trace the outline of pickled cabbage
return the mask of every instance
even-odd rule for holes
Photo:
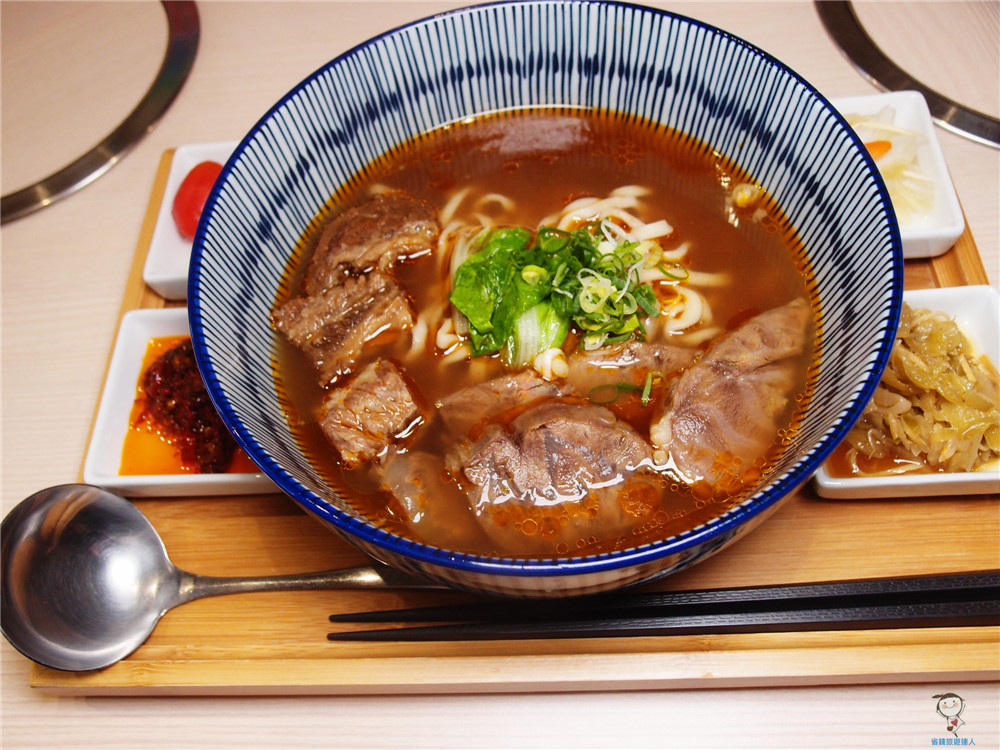
[[[944,314],[924,309],[912,309],[904,302],[899,328],[888,366],[872,399],[846,438],[847,448],[846,458],[854,474],[864,473],[859,464],[860,456],[875,460],[879,466],[891,465],[886,474],[922,471],[963,472],[974,471],[996,460],[1000,454],[1000,412],[997,370],[987,358],[976,355],[971,344],[954,321]]]
[[[918,159],[918,150],[925,140],[923,134],[895,125],[895,108],[885,107],[874,115],[845,114],[845,118],[865,144],[873,158],[886,184],[899,223],[910,224],[933,211],[935,186],[933,180],[922,171]]]

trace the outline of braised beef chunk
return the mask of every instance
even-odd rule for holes
[[[421,414],[407,383],[397,366],[388,360],[379,360],[366,366],[347,385],[329,390],[323,401],[319,421],[320,427],[326,437],[337,450],[346,466],[355,467],[376,457],[388,448],[395,438],[413,424]]]
[[[366,342],[383,332],[408,330],[414,324],[414,315],[408,299],[399,285],[391,278],[376,270],[364,276],[347,278],[342,284],[332,287],[319,295],[293,298],[275,310],[272,316],[272,324],[310,359],[318,370],[320,386],[326,386],[349,372],[357,360]]]
[[[699,362],[683,373],[668,389],[651,426],[650,437],[655,447],[669,452],[677,468],[691,482],[704,481],[725,492],[733,492],[757,476],[753,464],[776,440],[780,422],[788,412],[790,396],[794,393],[795,367],[791,359],[803,352],[809,334],[811,311],[805,300],[800,299],[758,315],[739,328],[722,336]]]
[[[399,191],[380,194],[334,218],[323,231],[314,251],[304,279],[303,294],[284,303],[272,313],[272,325],[304,352],[317,369],[320,386],[330,385],[351,371],[366,343],[381,333],[408,330],[414,324],[414,315],[408,297],[395,281],[383,272],[400,258],[416,255],[430,250],[440,230],[434,210],[427,203],[412,198]]]
[[[375,268],[384,271],[391,267],[398,258],[417,255],[431,250],[440,231],[436,213],[430,205],[397,191],[376,195],[359,206],[350,209],[331,220],[320,235],[305,276],[305,291],[307,295],[316,295],[341,282],[348,273],[362,272]]]
[[[513,374],[507,374],[481,384],[462,389],[441,400],[438,405],[438,413],[452,435],[457,438],[465,437],[471,428],[498,414],[527,405],[540,399],[559,395],[559,388],[528,370]]]
[[[590,351],[576,351],[568,357],[569,371],[566,382],[580,393],[585,395],[602,386],[624,382],[636,386],[642,386],[649,372],[657,372],[664,375],[690,365],[700,353],[698,349],[632,339],[626,342]]]
[[[140,421],[150,418],[174,441],[184,465],[196,467],[202,473],[218,473],[228,471],[236,449],[235,441],[224,425],[209,397],[195,359],[191,341],[189,338],[158,357],[144,372],[142,383],[144,407],[139,417]]]
[[[624,532],[649,516],[659,502],[659,490],[642,469],[651,460],[652,447],[634,430],[603,406],[548,400],[528,408],[508,424],[490,423],[479,441],[465,445],[452,456],[450,469],[467,485],[470,504],[487,534],[503,549],[524,553],[576,550],[591,537],[602,537]]]

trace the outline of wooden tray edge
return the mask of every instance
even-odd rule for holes
[[[989,284],[989,279],[976,244],[972,236],[967,221],[963,233],[950,250],[931,259],[930,264],[937,287]]]
[[[157,661],[135,656],[99,673],[65,673],[32,664],[29,680],[32,689],[64,695],[197,695],[356,694],[626,690],[894,683],[949,680],[990,681],[999,679],[1000,628],[939,628],[930,642],[913,645],[914,631],[879,631],[879,648],[873,652],[870,643],[857,645],[844,633],[833,633],[824,653],[827,668],[816,672],[815,648],[747,648],[712,650],[713,638],[702,639],[703,649],[670,653],[596,654],[496,657],[441,656],[316,659],[200,659]],[[144,283],[143,270],[174,154],[172,148],[161,156],[119,312],[116,333],[126,312],[136,309],[169,305]],[[990,283],[967,224],[964,233],[947,253],[922,261],[909,261],[941,286]],[[100,392],[110,364],[110,351]]]
[[[911,630],[896,636],[879,631],[877,638],[890,638],[873,651],[870,642],[876,634],[857,630],[842,639],[823,634],[830,642],[824,649],[811,646],[751,648],[715,650],[711,639],[705,639],[704,650],[649,653],[526,655],[500,659],[490,656],[375,657],[356,659],[280,659],[160,661],[131,659],[105,671],[89,674],[70,674],[41,668],[32,678],[32,687],[64,695],[164,695],[361,694],[579,692],[606,690],[647,690],[779,686],[804,686],[946,681],[994,681],[1000,678],[997,657],[1000,646],[1000,627]],[[816,671],[817,652],[824,668]]]

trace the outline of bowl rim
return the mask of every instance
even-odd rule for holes
[[[673,11],[616,0],[497,0],[450,9],[419,18],[371,37],[324,63],[283,95],[241,139],[226,163],[206,202],[193,244],[188,283],[188,313],[196,357],[212,400],[239,444],[285,494],[339,531],[386,552],[443,569],[481,575],[507,574],[522,577],[557,577],[604,573],[652,563],[714,542],[725,544],[746,522],[761,517],[806,482],[840,442],[872,396],[887,363],[902,305],[903,257],[899,226],[884,181],[862,142],[830,100],[793,69],[763,49],[734,34],[707,23]],[[244,422],[233,410],[212,369],[207,349],[202,337],[199,263],[204,250],[205,235],[222,188],[242,154],[271,117],[326,71],[390,36],[452,16],[468,14],[499,6],[542,6],[567,4],[617,7],[668,18],[702,29],[749,51],[788,77],[822,105],[826,113],[834,118],[858,151],[877,192],[888,223],[893,281],[888,304],[888,324],[894,331],[880,342],[868,375],[834,425],[786,471],[758,491],[701,525],[653,542],[598,554],[561,557],[489,556],[448,550],[396,535],[337,508],[307,488],[271,457],[248,431]]]

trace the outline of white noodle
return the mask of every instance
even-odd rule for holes
[[[636,197],[648,195],[651,192],[649,188],[637,185],[627,185],[616,188],[611,191],[611,196],[632,196]]]
[[[469,319],[460,311],[453,308],[452,318],[453,330],[460,336],[467,336],[469,331]]]
[[[508,197],[497,193],[490,193],[485,195],[477,201],[476,205],[477,209],[481,211],[486,209],[491,204],[496,204],[504,211],[509,213],[514,211],[516,205],[514,201]]]
[[[544,379],[550,381],[557,378],[564,378],[568,376],[569,368],[565,353],[560,348],[550,348],[536,355],[532,362],[532,366],[539,374]]]
[[[690,284],[702,287],[721,287],[730,283],[730,275],[726,272],[721,272],[713,273],[694,271],[688,270],[688,278],[685,280]]]
[[[468,258],[471,253],[473,240],[477,233],[478,229],[462,226],[459,232],[457,229],[452,235],[456,238],[451,241],[451,250],[449,254],[449,281],[453,279],[458,269]]]
[[[445,364],[451,364],[460,361],[469,359],[471,357],[471,353],[468,347],[465,343],[460,343],[451,350],[446,352],[441,361]]]
[[[439,217],[439,222],[443,225],[450,223],[453,219],[459,207],[466,197],[470,189],[468,187],[452,196],[441,211]]]
[[[676,290],[682,299],[678,303],[674,303],[663,316],[665,329],[670,332],[682,331],[700,322],[705,311],[705,303],[700,294],[692,290],[677,286]]]
[[[670,224],[665,220],[660,220],[639,226],[633,230],[633,234],[637,240],[647,240],[666,236],[670,234],[673,230]]]
[[[435,343],[438,349],[445,352],[449,351],[453,347],[462,343],[462,339],[457,335],[452,317],[444,317],[439,326],[435,339]]]
[[[567,230],[581,224],[599,220],[613,214],[617,211],[621,212],[638,206],[638,202],[633,195],[613,195],[606,198],[600,199],[591,197],[579,199],[570,203],[557,215],[558,219],[554,221],[546,220],[542,223],[555,224],[559,229]]]
[[[412,360],[422,354],[425,348],[428,329],[428,325],[424,316],[420,315],[415,322],[411,332],[411,343],[410,348],[405,357],[406,360]]]
[[[602,218],[616,219],[623,224],[628,227],[627,231],[630,237],[633,241],[637,239],[634,232],[637,227],[644,226],[644,222],[630,212],[617,208],[612,208],[606,212]]]
[[[686,346],[695,347],[720,335],[724,332],[722,328],[717,326],[712,326],[692,332],[682,334],[676,340]]]
[[[676,248],[672,250],[663,250],[662,259],[676,261],[685,257],[690,247],[690,242],[683,242]]]
[[[446,264],[451,265],[452,276],[454,272],[454,267],[451,263],[455,247],[454,235],[465,226],[456,220],[444,225],[439,235],[437,246],[437,253],[438,271],[440,273]]]

